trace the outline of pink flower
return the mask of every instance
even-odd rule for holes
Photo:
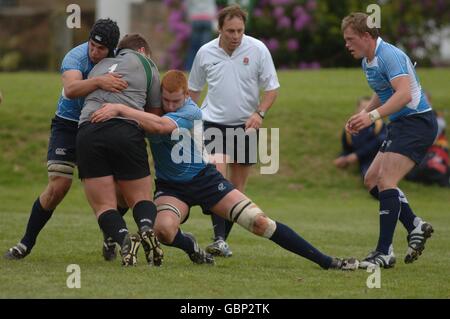
[[[299,48],[300,47],[299,42],[297,39],[293,38],[288,40],[286,45],[288,50],[292,52],[295,51],[297,51]]]

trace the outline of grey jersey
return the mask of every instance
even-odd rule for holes
[[[88,78],[103,75],[112,72],[120,74],[124,80],[128,83],[128,87],[120,93],[116,93],[98,89],[91,93],[86,97],[84,106],[81,112],[79,124],[89,121],[91,115],[97,110],[101,108],[104,103],[119,103],[141,110],[152,107],[161,107],[161,98],[159,72],[155,64],[142,56],[138,52],[128,49],[122,49],[116,57],[102,59],[89,73]],[[152,81],[148,90],[149,81]]]

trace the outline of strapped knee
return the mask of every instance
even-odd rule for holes
[[[230,214],[230,219],[253,233],[267,238],[271,238],[276,228],[276,223],[264,214],[262,210],[255,204],[251,201],[246,199],[239,202],[231,209]]]
[[[71,162],[61,161],[48,161],[47,164],[48,176],[58,176],[67,178],[72,179],[75,166],[75,164]]]
[[[160,211],[170,211],[174,213],[180,220],[181,218],[181,213],[179,209],[175,206],[170,204],[162,204],[157,206],[157,210],[158,214]]]

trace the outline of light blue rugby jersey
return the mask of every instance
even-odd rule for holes
[[[395,93],[390,81],[398,77],[404,75],[409,75],[412,100],[399,111],[389,116],[389,119],[392,121],[404,116],[430,111],[431,107],[421,87],[419,80],[412,63],[408,56],[403,51],[379,38],[378,37],[375,57],[369,64],[366,57],[362,61],[362,67],[365,73],[369,86],[373,89],[380,99],[383,104]]]
[[[171,134],[163,135],[149,134],[148,136],[155,165],[156,177],[165,181],[182,182],[190,181],[195,176],[206,167],[207,159],[203,155],[202,122],[202,112],[191,98],[187,98],[184,105],[175,112],[166,113],[162,116],[168,118],[175,122],[178,128],[175,132],[181,133],[176,140],[171,140]],[[172,152],[179,156],[172,157]],[[198,134],[194,136],[194,131]]]
[[[67,53],[62,62],[61,67],[61,74],[69,70],[79,70],[82,74],[83,79],[87,79],[89,73],[94,66],[93,62],[89,58],[88,49],[88,41],[74,48]],[[62,90],[57,107],[56,115],[62,118],[73,121],[78,122],[84,102],[84,97],[81,97],[73,99],[68,99],[64,94],[64,90]]]

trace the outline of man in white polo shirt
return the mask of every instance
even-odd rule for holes
[[[257,131],[262,125],[263,119],[277,97],[279,84],[273,60],[266,46],[260,41],[244,34],[247,15],[238,5],[232,5],[221,10],[218,15],[219,37],[201,47],[194,60],[189,79],[189,93],[193,100],[198,103],[203,86],[208,85],[208,92],[201,106],[203,115],[205,134],[205,143],[211,155],[211,161],[215,163],[217,168],[239,191],[244,192],[245,186],[250,170],[251,164],[255,164],[257,159]],[[213,214],[211,214],[214,230],[214,242],[205,249],[213,255],[228,257],[232,254],[225,241],[232,227],[232,223]],[[227,174],[227,162],[229,165],[229,174]],[[263,91],[261,102],[259,95]]]

